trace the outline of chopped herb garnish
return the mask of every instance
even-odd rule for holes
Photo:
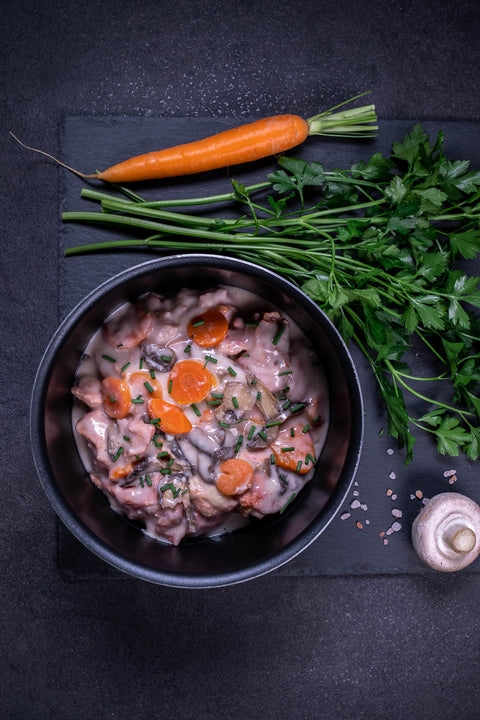
[[[195,405],[197,404],[191,404],[191,408],[196,415],[196,416],[200,417],[201,416],[201,412],[197,406]]]
[[[279,478],[284,484],[288,485],[288,480],[285,475],[281,474],[279,474]]]
[[[169,456],[169,452],[167,451],[163,451],[159,453],[157,453],[157,458],[161,459]]]
[[[257,379],[253,378],[255,379],[252,379],[251,383],[252,385],[256,385],[257,383]]]
[[[236,410],[239,406],[238,400],[234,395],[232,398],[232,403],[235,409],[236,407]]]
[[[131,362],[129,361],[123,365],[121,369],[121,372],[123,372],[130,366]]]
[[[222,401],[220,400],[209,400],[205,402],[207,403],[205,404],[209,405],[213,405],[217,406],[221,404]]]
[[[192,327],[196,328],[201,326],[204,325],[205,321],[202,319],[197,321],[196,320],[193,324],[192,322]]]
[[[131,441],[129,436],[125,435],[123,435],[123,439],[127,442],[130,442]]]
[[[275,465],[276,461],[275,459],[275,455],[272,453],[270,456],[270,463],[271,465]]]
[[[221,393],[213,392],[212,390],[211,395],[212,397],[218,399],[223,399],[223,393]]]
[[[279,377],[282,376],[291,375],[293,371],[289,370],[290,371],[283,371],[279,373]]]
[[[159,417],[155,418],[150,419],[150,424],[152,424],[156,425],[161,423],[161,418]]]
[[[234,449],[234,453],[237,453],[239,450],[243,442],[243,435],[240,435],[237,440]]]
[[[299,460],[296,467],[296,472],[300,472],[300,470],[302,466],[302,462],[303,461]]]
[[[140,475],[139,480],[139,482],[142,488],[144,488],[144,482],[142,477]]]
[[[255,432],[255,425],[252,425],[250,429],[247,438],[248,436],[248,440],[251,440]]]
[[[231,424],[221,421],[218,423],[220,427],[221,427],[229,429],[232,426],[230,425]]]
[[[171,362],[172,360],[172,356],[161,355],[160,358],[162,361],[167,362]]]
[[[143,364],[144,360],[143,357],[140,357],[139,364],[139,368],[142,369],[143,369]]]
[[[171,378],[168,385],[168,392],[170,395],[172,388],[173,381]]]
[[[237,374],[235,370],[230,366],[227,369],[230,374],[231,375],[235,377]]]
[[[119,348],[123,347],[123,343],[120,343],[115,347]]]
[[[192,346],[190,342],[184,349],[184,353],[190,353],[191,351]]]
[[[145,476],[145,480],[148,486],[152,486],[151,478],[150,475],[146,474]]]
[[[109,402],[113,403],[111,404],[115,404],[117,403],[117,399],[113,398],[114,397],[109,397]]]
[[[305,408],[306,407],[306,403],[297,403],[289,408],[291,413],[297,412]]]
[[[258,432],[258,436],[265,441],[269,439],[268,438],[267,434],[262,430]]]
[[[162,493],[168,491],[166,490],[171,490],[173,494],[174,490],[175,492],[175,486],[172,484],[174,483],[169,483],[160,487],[160,490]]]
[[[154,391],[154,389],[148,381],[147,381],[143,383],[149,393],[153,393]]]
[[[293,427],[290,429],[290,433],[291,437],[294,437],[295,435],[295,430]]]
[[[154,436],[153,440],[155,447],[160,448],[163,446],[163,442],[160,438],[159,436]]]
[[[320,414],[316,416],[313,420],[314,423],[318,423],[321,419],[321,415]]]
[[[275,426],[280,425],[282,424],[282,420],[278,420],[276,421],[271,421],[267,423],[266,423],[265,427],[267,427],[267,428]]]
[[[205,361],[206,361],[205,365],[209,362],[211,362],[215,364],[218,363],[218,359],[213,356],[207,355],[205,357]]]
[[[287,409],[288,409],[291,404],[291,402],[292,401],[288,400],[282,405],[282,409],[286,410]]]
[[[131,402],[135,404],[143,404],[144,402],[144,400],[142,396],[140,395],[138,395],[137,398],[132,399],[132,401]]]
[[[295,448],[292,446],[290,447],[285,447],[281,448],[281,452],[290,452],[294,451]]]
[[[302,430],[302,433],[306,434],[310,429],[310,425],[308,424],[304,426]]]
[[[294,499],[296,497],[296,493],[294,491],[285,504],[279,512],[280,512],[281,515],[287,508]]]
[[[155,379],[156,378],[154,369],[150,369],[150,375],[152,379]]]
[[[167,467],[168,468],[163,468],[159,471],[163,474],[168,475],[172,473],[171,469]]]
[[[173,457],[168,461],[167,466],[168,467],[170,468],[173,464],[174,463],[174,459]]]
[[[117,450],[114,456],[113,457],[113,461],[115,461],[120,457],[123,452],[123,448],[121,445]]]
[[[257,327],[259,326],[259,322],[246,322],[245,325],[247,327]]]
[[[259,390],[256,395],[256,401],[259,402],[261,400],[262,396],[261,392]]]
[[[286,329],[286,325],[282,325],[277,334],[274,338],[272,342],[273,342],[273,345],[277,345],[280,340]]]
[[[116,359],[111,357],[103,353],[102,358],[109,362],[114,363],[116,362]]]
[[[307,465],[311,461],[313,465],[315,462],[315,458],[309,453],[308,453],[305,458],[305,465]]]

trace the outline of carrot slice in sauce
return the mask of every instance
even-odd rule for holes
[[[130,389],[126,381],[116,377],[106,377],[102,382],[103,406],[106,414],[115,419],[120,419],[126,416],[130,410],[131,402],[131,396]]]
[[[184,434],[189,432],[192,428],[192,424],[181,408],[171,403],[169,403],[158,398],[152,398],[149,404],[149,413],[152,420],[157,420],[156,426],[167,434]]]
[[[213,382],[212,374],[203,365],[201,361],[195,360],[183,360],[176,363],[169,375],[169,393],[173,399],[181,405],[185,405],[201,401],[206,398],[211,389]]]
[[[228,321],[221,311],[215,308],[211,308],[192,318],[187,325],[187,332],[194,342],[201,347],[208,348],[218,345],[226,336],[228,332]]]
[[[308,432],[304,433],[301,427],[290,426],[281,429],[277,437],[271,446],[273,452],[275,457],[275,464],[282,468],[305,474],[311,469],[315,452],[312,439]],[[292,427],[294,434],[292,438],[291,431]]]
[[[249,462],[241,458],[232,458],[225,461],[220,465],[219,472],[216,482],[217,489],[222,493],[226,495],[235,495],[243,493],[251,487],[254,473],[252,467]]]
[[[136,398],[141,395],[145,398],[162,398],[163,395],[161,385],[157,379],[151,377],[150,373],[143,371],[137,371],[128,375],[126,380],[131,390],[132,397]]]

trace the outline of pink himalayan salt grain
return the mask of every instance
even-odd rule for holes
[[[403,514],[401,510],[396,508],[395,508],[391,510],[393,516],[397,518],[401,518]]]
[[[415,496],[419,499],[421,499],[423,496],[423,492],[421,490],[417,490],[415,493]]]
[[[392,495],[393,491],[389,488],[386,493],[388,497],[389,496],[390,497]]]
[[[402,526],[401,523],[397,522],[394,522],[391,527],[391,528],[394,532],[398,532],[400,531]]]
[[[388,545],[388,541],[389,543],[388,539],[385,538],[383,541],[383,543],[385,546]]]
[[[454,484],[457,480],[457,476],[455,475],[454,475],[449,478],[449,483],[450,485]]]
[[[456,470],[452,469],[444,472],[443,474],[445,478],[448,478],[453,476],[456,475]]]
[[[360,507],[360,501],[358,500],[353,500],[350,506],[351,509],[356,509]]]
[[[395,472],[392,471],[389,476],[389,478],[393,480],[396,479],[396,475]]]
[[[363,524],[359,521],[356,522],[356,527],[359,529],[363,529]]]
[[[345,511],[340,517],[341,520],[345,520],[349,518],[350,518],[350,513],[346,512]]]

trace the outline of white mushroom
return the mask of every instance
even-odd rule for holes
[[[413,523],[412,530],[412,539],[415,550],[421,559],[432,568],[445,572],[452,572],[462,569],[474,561],[480,553],[480,507],[473,500],[459,493],[447,492],[434,496],[421,511]]]

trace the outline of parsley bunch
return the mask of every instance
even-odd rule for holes
[[[480,171],[470,170],[468,161],[450,161],[445,156],[442,132],[432,144],[420,125],[416,125],[402,142],[394,142],[389,158],[375,152],[368,162],[356,162],[347,170],[328,171],[319,163],[284,157],[266,182],[246,187],[232,180],[233,192],[204,198],[147,202],[129,189],[118,188],[127,199],[88,189],[81,191],[84,197],[101,202],[102,212],[64,212],[63,220],[125,225],[147,237],[92,244],[67,249],[66,255],[128,246],[214,251],[241,257],[271,269],[293,281],[327,313],[347,343],[354,340],[369,361],[386,408],[389,432],[406,451],[406,463],[412,459],[416,432],[431,433],[441,454],[455,456],[464,453],[473,461],[480,457],[480,399],[477,394],[480,377],[480,323],[475,309],[480,307],[480,280],[463,268],[480,250]],[[200,205],[228,200],[244,213],[231,219],[169,211],[166,207]],[[427,354],[436,368],[434,377],[417,377],[410,368],[416,353]],[[436,397],[439,386],[445,401]]]

